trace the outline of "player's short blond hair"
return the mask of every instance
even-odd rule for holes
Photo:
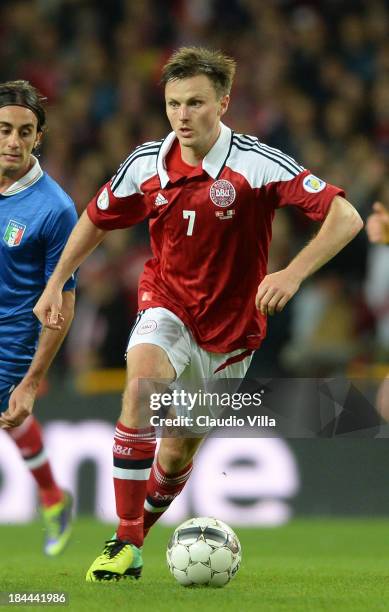
[[[201,47],[183,47],[175,51],[164,66],[162,70],[162,74],[161,83],[165,85],[170,81],[182,79],[199,75],[206,75],[213,83],[217,96],[221,97],[230,93],[236,68],[236,64],[235,60],[227,56],[220,51],[216,51]]]

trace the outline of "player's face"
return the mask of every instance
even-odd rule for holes
[[[0,109],[0,174],[4,176],[9,176],[16,180],[22,177],[29,169],[31,165],[31,153],[35,145],[37,145],[40,139],[40,133],[37,133],[37,118],[31,110],[22,106],[5,106]]]
[[[220,131],[220,119],[227,109],[229,101],[229,95],[219,97],[211,80],[205,74],[192,77],[169,81],[166,85],[165,92],[166,110],[169,121],[180,143],[183,159],[189,163],[196,163],[205,156],[217,139]]]

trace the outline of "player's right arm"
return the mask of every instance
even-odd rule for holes
[[[42,324],[50,329],[61,330],[62,320],[61,310],[62,308],[62,291],[66,282],[87,257],[98,245],[103,239],[107,232],[97,226],[90,220],[88,215],[85,210],[74,228],[62,253],[57,265],[33,311],[36,316]]]
[[[389,244],[389,212],[382,203],[376,201],[373,205],[373,212],[368,217],[366,223],[366,231],[370,242],[381,244]]]

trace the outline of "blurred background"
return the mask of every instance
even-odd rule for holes
[[[389,207],[389,2],[385,0],[354,1],[230,0],[115,0],[95,2],[86,0],[2,0],[0,7],[0,80],[24,78],[48,97],[48,130],[39,156],[42,166],[72,196],[80,214],[100,185],[110,178],[131,149],[145,141],[160,139],[170,131],[164,110],[163,92],[159,84],[160,68],[173,50],[182,45],[202,45],[221,49],[239,62],[231,103],[225,122],[239,132],[255,135],[269,145],[282,149],[321,178],[344,188],[347,196],[365,220],[377,198]],[[251,376],[316,377],[341,375],[379,381],[389,367],[389,247],[369,245],[364,231],[338,256],[307,282],[286,310],[269,321],[269,336],[253,360]],[[147,226],[142,225],[127,231],[113,232],[81,268],[75,320],[64,347],[53,366],[37,414],[47,420],[70,419],[69,423],[87,418],[113,422],[120,398],[127,336],[137,308],[136,291],[138,276],[149,253]],[[292,210],[277,212],[268,271],[282,268],[318,228]],[[312,465],[312,454],[296,442],[287,448],[293,468],[286,486],[290,495],[313,488],[301,465]],[[383,490],[384,468],[375,486],[370,467],[383,468],[389,454],[384,440],[370,452],[382,453],[366,470],[366,481],[374,489],[366,495],[368,512],[389,511],[389,495],[379,502],[375,492]],[[355,449],[341,445],[333,469],[348,457],[351,472],[360,455],[361,440],[354,440]],[[331,512],[331,494],[323,490],[323,499],[295,506],[304,511]],[[275,468],[283,451],[272,449],[268,482],[275,482],[284,468]],[[347,470],[337,484],[339,495],[351,478]],[[275,499],[277,487],[269,486],[268,497]],[[322,465],[324,451],[320,449],[316,465]],[[247,464],[264,461],[254,455]],[[267,442],[255,440],[256,447]],[[355,482],[355,491],[364,486]]]

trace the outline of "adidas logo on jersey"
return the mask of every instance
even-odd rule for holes
[[[156,206],[160,206],[168,203],[168,200],[160,193],[158,193],[155,199],[155,202],[154,202]]]

